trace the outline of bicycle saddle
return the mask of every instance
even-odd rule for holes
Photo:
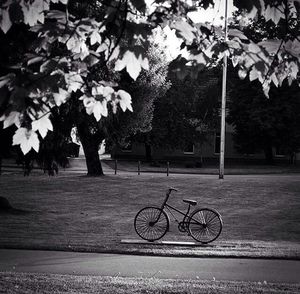
[[[197,201],[193,200],[185,199],[183,199],[183,202],[188,203],[193,206],[197,205]]]

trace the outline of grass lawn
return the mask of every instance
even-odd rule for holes
[[[174,254],[249,256],[270,256],[300,258],[300,192],[299,175],[243,176],[226,176],[225,180],[218,180],[216,176],[192,175],[172,175],[168,177],[162,174],[152,175],[108,175],[104,177],[94,178],[76,174],[63,173],[56,177],[50,177],[34,172],[29,178],[18,175],[0,175],[0,187],[1,195],[7,198],[14,208],[23,209],[24,213],[14,214],[0,213],[0,248],[26,248],[110,252],[117,251],[156,254]],[[171,195],[170,203],[181,208],[185,207],[182,198],[196,199],[201,207],[211,207],[219,210],[223,218],[224,226],[221,236],[210,245],[186,248],[146,245],[132,245],[120,244],[121,239],[138,238],[133,227],[133,219],[138,210],[147,205],[157,205],[162,202],[167,186],[174,186],[180,190]],[[169,232],[162,240],[193,240],[189,237],[177,231],[177,225],[173,223]]]
[[[82,293],[121,294],[125,293],[138,294],[142,293],[155,294],[173,294],[178,293],[185,294],[206,293],[204,294],[221,293],[229,294],[242,293],[246,294],[255,293],[270,293],[274,294],[285,293],[299,293],[300,289],[300,284],[278,284],[263,282],[238,282],[216,281],[180,280],[149,278],[132,278],[110,277],[80,276],[34,274],[20,273],[6,273],[0,273],[0,288],[5,294],[22,293]]]

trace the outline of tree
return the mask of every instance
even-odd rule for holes
[[[234,1],[235,6],[246,11],[249,16],[261,15],[276,24],[282,23],[288,33],[282,38],[267,39],[257,43],[251,40],[238,29],[229,30],[229,40],[225,41],[221,28],[206,24],[195,24],[188,18],[188,12],[198,9],[204,9],[214,4],[214,0],[183,1],[163,0],[155,0],[151,10],[143,0],[82,1],[54,0],[14,0],[1,2],[0,11],[1,44],[6,44],[1,52],[3,62],[0,69],[1,119],[6,127],[15,124],[18,128],[13,138],[13,145],[19,145],[24,154],[33,149],[37,152],[40,147],[40,142],[52,128],[51,117],[46,116],[53,107],[59,107],[69,99],[81,99],[88,115],[93,115],[97,121],[111,113],[115,113],[119,105],[123,111],[132,110],[130,94],[117,85],[104,80],[95,80],[91,74],[92,69],[103,59],[117,71],[126,70],[135,81],[143,69],[149,70],[149,63],[146,53],[153,30],[159,26],[163,27],[168,26],[176,31],[177,36],[182,39],[182,47],[186,48],[190,54],[188,58],[178,57],[176,71],[182,76],[195,75],[206,66],[222,59],[224,54],[229,55],[234,65],[239,66],[239,74],[243,79],[249,72],[251,80],[259,80],[267,96],[272,83],[279,87],[286,79],[290,83],[298,77],[300,59],[299,52],[300,43],[299,30],[294,30],[295,22],[299,16],[300,0],[279,0],[275,2],[270,0]],[[21,47],[16,46],[22,36],[27,39]],[[126,34],[126,42],[120,42]]]
[[[299,122],[299,98],[299,88],[296,83],[300,81],[297,79],[292,84],[292,80],[285,81],[281,87],[276,87],[276,83],[272,85],[269,94],[269,99],[266,98],[257,81],[251,82],[255,77],[250,71],[249,79],[247,78],[243,81],[237,80],[237,72],[231,69],[231,76],[229,80],[230,96],[228,121],[235,126],[235,133],[234,138],[237,148],[240,152],[250,154],[262,150],[264,151],[267,163],[273,163],[273,147],[279,147],[287,154],[294,154],[299,149],[299,133],[297,125]],[[261,42],[266,39],[280,39],[293,38],[299,30],[300,26],[300,19],[294,19],[292,26],[287,29],[287,26],[282,22],[275,24],[269,21],[265,17],[261,16],[253,20],[248,20],[247,25],[242,28],[243,33],[249,38],[257,42]],[[241,20],[244,20],[242,11],[239,11],[235,13],[231,26],[238,28]],[[273,64],[280,64],[280,56],[274,56]]]
[[[256,81],[251,83],[249,80],[234,82],[230,92],[229,111],[228,122],[232,124],[235,128],[234,139],[237,148],[241,153],[251,154],[263,150],[268,164],[273,164],[273,148],[277,148],[286,154],[292,155],[300,150],[300,132],[299,128],[300,118],[300,108],[299,91],[298,86],[294,83],[290,86],[284,84],[281,88],[271,87],[269,100],[265,98],[263,92]]]
[[[176,74],[170,72],[169,77],[172,84],[171,88],[167,91],[166,95],[160,99],[156,100],[151,130],[146,136],[137,139],[145,143],[148,148],[146,148],[146,157],[148,161],[152,161],[151,151],[151,147],[162,147],[171,150],[178,148],[184,149],[191,144],[198,144],[202,145],[207,139],[209,134],[214,131],[217,125],[219,101],[218,103],[220,88],[220,77],[216,70],[211,69],[206,71],[199,75],[198,79],[193,79],[187,76],[184,80],[177,78]]]
[[[168,78],[168,65],[169,63],[164,52],[165,48],[160,44],[155,43],[155,39],[154,42],[149,49],[147,53],[149,60],[149,71],[143,70],[136,81],[132,81],[128,75],[124,74],[120,77],[119,82],[126,91],[130,92],[132,97],[132,102],[134,113],[118,112],[118,115],[113,117],[112,122],[109,126],[108,136],[107,138],[110,143],[115,146],[125,146],[128,142],[138,138],[145,143],[145,139],[148,135],[152,128],[152,123],[155,106],[155,102],[158,100],[164,99],[165,94],[170,87],[171,83]]]

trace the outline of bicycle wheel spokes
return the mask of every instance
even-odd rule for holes
[[[200,209],[195,211],[194,211],[190,217],[188,228],[191,235],[195,240],[204,243],[208,243],[213,241],[220,235],[222,228],[222,221],[219,214],[215,211],[210,209]]]
[[[158,208],[154,207],[146,207],[139,211],[136,216],[134,222],[134,226],[137,233],[140,237],[146,240],[150,241],[154,241],[159,239],[163,237],[169,228],[169,224],[167,216],[165,212]]]

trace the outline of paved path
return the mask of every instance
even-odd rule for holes
[[[186,279],[215,280],[250,281],[261,281],[285,283],[300,283],[300,261],[282,260],[246,259],[218,258],[192,258],[138,256],[106,254],[44,251],[0,249],[0,271],[30,272],[66,274],[112,276],[137,277],[180,278]]]

